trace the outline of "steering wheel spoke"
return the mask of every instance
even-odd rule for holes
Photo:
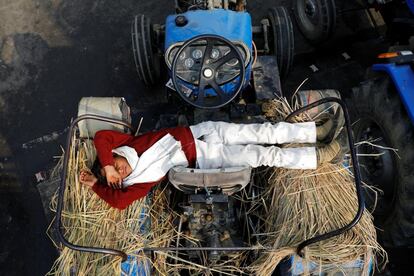
[[[228,98],[228,96],[223,90],[217,83],[215,80],[211,80],[209,83],[209,84],[217,94],[218,97],[222,99],[224,99]]]
[[[234,51],[230,51],[228,54],[217,60],[211,64],[212,68],[216,70],[224,64],[234,59],[237,59],[237,55]]]
[[[201,77],[200,79],[200,83],[198,89],[198,93],[199,97],[201,94],[204,98],[205,94],[205,90],[208,84],[208,83],[204,77]]]
[[[215,42],[211,39],[210,38],[206,39],[207,43],[204,53],[202,61],[203,66],[206,62],[206,60],[210,58],[212,51],[214,43]]]

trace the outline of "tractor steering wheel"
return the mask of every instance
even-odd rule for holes
[[[172,81],[175,88],[179,95],[188,103],[196,107],[209,109],[223,107],[235,98],[243,87],[245,76],[245,65],[242,54],[232,42],[220,36],[214,35],[201,35],[193,38],[184,43],[175,55],[172,64]]]

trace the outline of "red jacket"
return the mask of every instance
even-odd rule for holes
[[[187,158],[190,167],[194,167],[196,159],[196,151],[194,139],[190,130],[188,127],[175,127],[147,133],[136,137],[131,135],[109,130],[98,131],[95,135],[94,142],[97,151],[97,155],[102,166],[110,165],[114,165],[113,160],[112,149],[122,146],[129,146],[134,148],[137,152],[139,156],[165,135],[169,132],[176,140],[181,142],[182,148]],[[96,182],[92,188],[95,193],[113,207],[120,209],[124,209],[134,201],[145,196],[153,186],[159,183],[160,182],[140,183],[118,190],[113,189],[106,184]]]

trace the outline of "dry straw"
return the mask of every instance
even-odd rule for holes
[[[262,254],[251,266],[252,271],[258,275],[269,275],[283,258],[294,254],[296,247],[306,239],[340,228],[350,222],[355,215],[358,207],[353,177],[349,169],[340,164],[327,164],[320,165],[317,170],[290,170],[278,168],[272,168],[267,182],[262,184],[265,191],[262,195],[263,200],[257,202],[261,220],[262,232],[268,235],[261,235],[261,241],[263,245],[282,249],[279,251]],[[380,260],[376,263],[386,262],[387,258],[386,253],[376,241],[376,232],[371,214],[365,210],[359,223],[349,231],[330,239],[310,245],[305,250],[305,260],[320,264],[328,264],[332,266],[336,266],[359,259],[365,260],[367,265],[370,259]],[[266,115],[276,121],[280,121],[293,111],[285,98],[269,102],[263,106]],[[302,114],[302,116],[295,118],[297,122],[313,120],[306,114]],[[363,273],[368,274],[366,265]]]
[[[184,269],[195,275],[217,273],[225,275],[231,275],[243,271],[238,267],[241,253],[224,262],[210,265],[205,255],[201,263],[196,264],[187,260],[185,254],[178,254],[174,251],[155,252],[152,256],[139,250],[144,247],[164,247],[175,246],[178,236],[181,241],[188,240],[196,246],[200,246],[200,242],[182,233],[177,233],[176,223],[179,219],[179,214],[170,208],[170,203],[168,199],[168,191],[165,186],[156,187],[152,195],[136,201],[127,208],[121,211],[108,205],[90,190],[79,183],[78,176],[81,169],[90,168],[96,156],[95,148],[90,140],[81,140],[74,137],[69,158],[67,185],[64,196],[64,207],[62,213],[62,221],[64,234],[69,241],[78,245],[111,248],[122,250],[131,256],[139,257],[143,264],[147,263],[148,275],[156,274],[161,275],[179,275],[180,271]],[[60,251],[60,255],[47,275],[121,275],[121,265],[120,258],[108,255],[80,252],[55,244]],[[51,199],[51,208],[55,213],[57,204],[57,194]],[[62,163],[62,159],[54,170],[60,171]]]
[[[206,275],[217,274],[228,275],[243,274],[270,275],[283,258],[294,254],[297,245],[306,239],[340,227],[352,220],[357,208],[357,200],[352,176],[349,170],[341,165],[325,164],[316,170],[290,170],[273,168],[256,172],[256,184],[261,192],[252,197],[251,187],[244,190],[241,195],[235,196],[242,201],[245,218],[256,217],[258,222],[255,233],[245,226],[247,247],[256,239],[254,246],[272,247],[276,250],[261,253],[256,255],[245,252],[234,253],[228,260],[210,264],[204,251],[200,263],[190,262],[185,254],[173,251],[145,255],[140,249],[144,247],[163,247],[176,246],[178,239],[182,245],[185,240],[199,247],[201,242],[176,231],[179,215],[170,206],[168,189],[161,185],[155,189],[152,195],[137,201],[122,211],[110,207],[90,190],[82,186],[78,180],[80,170],[91,166],[96,155],[92,141],[73,138],[62,216],[63,228],[66,237],[70,242],[80,245],[113,248],[121,250],[132,256],[138,256],[144,263],[148,263],[148,275],[180,275],[180,271],[186,270],[192,275]],[[371,215],[366,210],[361,221],[351,230],[337,237],[311,245],[305,249],[305,259],[320,264],[338,265],[361,258],[368,260],[373,256],[379,256],[386,260],[386,254],[377,242]],[[47,275],[121,275],[120,258],[106,255],[80,252],[56,245],[60,250],[60,255]],[[267,103],[264,107],[267,116],[276,122],[281,120],[293,110],[284,98]],[[56,211],[56,195],[51,202],[51,209]],[[306,115],[296,121],[310,120]]]
[[[73,138],[67,182],[64,198],[64,208],[62,214],[62,220],[65,236],[70,242],[80,245],[113,248],[119,249],[133,256],[139,256],[143,262],[153,262],[154,268],[164,272],[164,256],[160,255],[152,260],[138,250],[145,246],[166,246],[176,235],[171,222],[175,213],[168,210],[168,204],[165,203],[166,197],[162,190],[153,196],[153,202],[146,198],[136,201],[126,209],[122,211],[111,208],[91,191],[80,184],[78,178],[80,170],[89,167],[95,158],[95,150],[90,140],[81,140]],[[98,254],[78,252],[67,248],[62,248],[59,256],[48,275],[70,275],[74,273],[78,275],[121,275],[120,258]],[[51,202],[52,211],[56,211],[56,195]],[[167,208],[161,210],[156,206],[163,206]]]

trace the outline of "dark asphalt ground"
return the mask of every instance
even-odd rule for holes
[[[43,171],[53,166],[56,157],[62,153],[60,146],[64,144],[65,130],[76,113],[79,100],[85,96],[123,96],[132,108],[134,119],[143,114],[152,114],[144,118],[145,129],[152,129],[160,110],[145,110],[136,94],[145,87],[138,81],[133,62],[130,39],[130,22],[135,14],[143,13],[151,17],[153,22],[162,23],[166,15],[173,12],[173,0],[144,1],[140,0],[123,0],[117,1],[103,0],[87,1],[83,0],[59,1],[59,6],[53,8],[45,1],[37,1],[56,19],[56,23],[72,43],[67,46],[52,47],[37,33],[13,33],[15,55],[11,63],[0,62],[0,225],[0,275],[44,275],[50,268],[57,254],[52,244],[45,234],[48,223],[44,215],[34,176],[36,172]],[[360,12],[343,12],[338,19],[337,33],[332,40],[316,50],[296,32],[295,37],[297,55],[293,71],[283,85],[285,92],[293,91],[306,77],[310,78],[304,87],[317,89],[328,88],[338,89],[346,96],[351,88],[362,80],[366,67],[372,63],[376,53],[386,48],[386,44],[376,35]],[[389,267],[391,275],[402,275],[408,272],[409,263],[406,259],[412,251],[394,249]],[[289,1],[259,1],[250,1],[249,9],[256,24],[266,13],[268,8],[277,3],[285,4]],[[338,4],[338,10],[350,9],[353,5]],[[314,63],[320,70],[315,73],[308,67]],[[346,51],[350,56],[351,60],[345,60],[342,55]]]

